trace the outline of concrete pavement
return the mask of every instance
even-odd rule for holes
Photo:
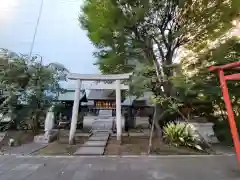
[[[240,180],[240,171],[237,166],[235,156],[180,156],[158,157],[78,157],[74,156],[66,157],[40,157],[34,156],[30,157],[22,156],[0,156],[0,180],[112,180],[110,179],[119,180],[187,180]]]

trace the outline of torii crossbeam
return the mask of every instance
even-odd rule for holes
[[[240,61],[239,61],[237,62],[236,62],[220,66],[212,66],[208,69],[211,71],[217,71],[218,73],[219,78],[222,91],[224,100],[225,103],[228,116],[232,137],[234,144],[238,161],[238,164],[240,168],[240,142],[239,138],[238,129],[237,128],[231,101],[228,90],[227,85],[227,80],[240,80],[240,73],[238,73],[230,75],[224,75],[224,70],[240,70]]]

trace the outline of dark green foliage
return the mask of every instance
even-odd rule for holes
[[[223,120],[221,121],[215,121],[213,128],[214,131],[216,135],[220,142],[224,143],[228,145],[233,145],[232,137],[230,129],[229,122],[228,120]],[[239,134],[240,136],[240,117],[236,117],[235,119]]]
[[[206,42],[215,40],[219,37],[227,32],[232,26],[232,20],[238,16],[240,7],[238,0],[227,1],[223,0],[219,1],[209,1],[205,0],[193,1],[178,1],[172,0],[150,1],[142,0],[138,1],[120,0],[119,1],[105,0],[100,1],[96,0],[85,0],[79,20],[83,28],[87,31],[89,39],[96,47],[98,51],[94,54],[97,58],[97,64],[102,73],[106,74],[113,73],[121,73],[135,71],[135,76],[132,85],[132,92],[139,94],[147,90],[151,91],[156,95],[164,95],[169,96],[174,94],[173,84],[169,81],[173,74],[173,60],[179,47],[184,46],[196,52],[201,50],[204,45],[205,48]],[[184,96],[196,96],[194,90],[188,90]],[[140,64],[143,66],[140,69],[134,68]],[[184,87],[183,91],[187,90]]]
[[[212,114],[216,108],[222,111],[225,109],[223,102],[221,89],[219,85],[219,81],[217,73],[211,73],[208,69],[210,65],[221,65],[226,64],[237,61],[239,57],[240,53],[240,46],[239,39],[234,37],[219,45],[214,48],[208,50],[203,53],[199,53],[193,62],[191,58],[187,59],[187,58],[183,59],[181,65],[184,69],[185,73],[179,74],[178,76],[171,79],[174,86],[179,93],[179,97],[183,102],[192,104],[197,104],[196,108],[199,108],[199,111],[206,112],[206,114]],[[239,93],[240,83],[237,81],[229,81],[228,84],[229,92],[231,96],[233,105],[236,113],[237,113],[237,107],[239,107]],[[226,71],[226,75],[227,74],[237,73],[239,71]]]
[[[39,121],[46,112],[47,108],[56,100],[58,93],[62,91],[59,85],[59,81],[64,80],[65,76],[67,70],[61,65],[57,63],[55,64],[43,65],[42,61],[42,57],[38,56],[30,57],[25,56],[14,53],[14,57],[10,56],[11,55],[10,51],[6,50],[2,50],[2,56],[0,57],[2,65],[2,70],[0,74],[0,81],[1,89],[4,92],[1,97],[2,101],[0,105],[0,109],[4,116],[9,116],[12,120],[11,124],[13,124],[18,128],[25,124],[27,124],[31,127],[34,132],[36,132],[38,127]]]
[[[116,1],[108,0],[85,0],[79,20],[83,28],[87,31],[89,39],[96,46],[97,50],[95,54],[97,58],[97,64],[102,73],[107,74],[129,72],[134,71],[131,84],[131,93],[138,96],[147,91],[151,91],[158,98],[165,99],[164,104],[157,100],[153,104],[158,108],[157,115],[165,112],[169,109],[173,110],[186,118],[191,113],[206,117],[212,121],[216,118],[226,119],[224,112],[225,112],[218,80],[215,73],[209,73],[208,66],[214,64],[222,64],[234,61],[239,57],[238,48],[238,43],[233,39],[221,44],[217,47],[205,50],[209,42],[216,40],[227,32],[232,28],[232,20],[239,18],[240,0],[232,0],[228,1],[224,0],[197,0],[199,1],[185,0],[180,1],[172,0],[120,0]],[[173,61],[180,46],[192,50],[196,55],[196,59],[188,58],[184,59],[178,67],[174,66]],[[235,112],[239,111],[239,83],[229,83],[229,87],[233,102]],[[172,75],[179,67],[183,70],[178,73],[177,77]],[[188,75],[183,71],[195,71],[194,75]],[[181,110],[185,108],[192,110],[184,114]],[[158,117],[153,119],[160,119],[164,117]],[[217,116],[216,111],[221,111]]]
[[[161,61],[164,73],[167,77],[171,76],[171,72],[167,66],[172,64],[176,50],[181,46],[186,45],[195,51],[199,51],[204,44],[209,40],[213,41],[230,29],[232,26],[231,21],[237,17],[240,8],[238,0],[224,1],[226,0],[215,1],[201,0],[197,1],[183,0],[185,1],[167,0],[155,0],[151,1],[145,0],[120,0],[116,1],[108,0],[85,0],[82,9],[82,13],[79,18],[82,28],[86,30],[91,41],[97,48],[96,58],[98,57],[97,63],[100,69],[104,73],[112,73],[130,71],[128,62],[135,61],[131,65],[140,62],[151,65],[155,64],[158,71],[160,70],[157,63],[157,60]]]
[[[217,73],[210,73],[208,67],[211,65],[221,65],[231,63],[239,60],[240,52],[240,45],[239,38],[233,37],[223,42],[214,48],[206,50],[204,53],[199,53],[194,61],[191,61],[191,59],[183,59],[182,64],[185,68],[184,70],[188,72],[172,79],[175,87],[180,94],[179,98],[183,100],[183,102],[191,102],[198,101],[199,103],[195,104],[191,103],[195,113],[197,113],[197,115],[204,116],[210,121],[214,123],[214,130],[219,140],[228,143],[232,143],[231,136],[229,129],[229,124],[227,118],[225,106],[222,96],[222,92],[219,85],[219,81]],[[233,109],[237,117],[239,118],[240,98],[240,83],[237,81],[228,81],[228,87],[230,96],[232,100]],[[235,70],[233,71],[229,70],[224,73],[227,74],[239,73],[240,72]],[[188,96],[186,93],[190,91],[193,96]],[[239,120],[237,120],[238,128],[240,128],[239,124]],[[190,72],[196,72],[190,76]]]

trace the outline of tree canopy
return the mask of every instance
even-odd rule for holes
[[[65,79],[66,74],[67,70],[63,65],[56,63],[52,63],[47,65],[43,65],[41,56],[36,56],[30,57],[15,53],[5,49],[2,49],[0,58],[1,62],[1,67],[0,80],[1,90],[3,90],[3,94],[1,96],[2,101],[0,107],[2,113],[7,115],[11,117],[14,122],[19,124],[21,120],[31,119],[30,123],[33,130],[35,132],[38,124],[39,116],[44,113],[47,109],[57,97],[59,92],[63,91],[62,90],[59,84],[60,81]],[[20,105],[24,105],[28,107],[24,119],[19,118],[21,117],[22,110],[17,107]]]
[[[169,108],[168,104],[173,105],[175,109],[183,103],[192,104],[192,100],[205,101],[211,101],[216,95],[221,99],[217,78],[208,72],[207,65],[219,63],[226,58],[229,54],[229,42],[223,45],[209,49],[208,48],[211,43],[226,35],[231,29],[233,25],[232,21],[239,18],[240,6],[240,0],[153,0],[149,1],[145,0],[119,0],[115,1],[111,0],[85,0],[82,9],[79,19],[82,28],[86,30],[91,41],[97,48],[95,55],[98,58],[96,63],[101,71],[106,74],[111,73],[134,72],[132,83],[132,88],[135,93],[141,93],[145,91],[152,91],[156,98],[155,103],[155,115],[164,114],[162,109]],[[187,55],[176,67],[175,61],[179,55],[179,51],[184,51],[185,49],[189,50],[196,56],[194,60]],[[190,76],[186,71],[197,71]],[[221,60],[215,61],[218,56],[224,56]],[[222,55],[224,51],[226,56]],[[213,95],[214,90],[217,93]],[[154,117],[155,120],[160,117]],[[177,77],[173,76],[177,73]]]
[[[163,93],[169,96],[172,88],[168,79],[174,74],[171,66],[180,47],[187,47],[196,52],[200,50],[210,41],[212,41],[224,34],[232,27],[232,20],[236,18],[239,14],[240,5],[238,0],[233,0],[229,1],[223,0],[217,1],[201,0],[197,1],[187,0],[166,0],[156,1],[136,0],[132,1],[126,0],[120,0],[116,1],[108,0],[85,0],[84,4],[82,8],[83,12],[79,18],[82,26],[88,33],[88,37],[97,48],[96,56],[98,57],[98,63],[100,70],[104,73],[112,73],[132,71],[134,68],[130,66],[139,62],[153,66],[158,80],[163,87]]]

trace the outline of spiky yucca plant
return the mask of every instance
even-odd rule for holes
[[[168,123],[163,129],[163,136],[165,141],[171,145],[176,146],[176,147],[183,146],[193,148],[200,150],[203,150],[199,144],[197,143],[201,141],[200,140],[199,136],[196,132],[194,128],[191,124],[186,123],[182,123],[178,122],[176,123],[170,122],[172,123]]]

